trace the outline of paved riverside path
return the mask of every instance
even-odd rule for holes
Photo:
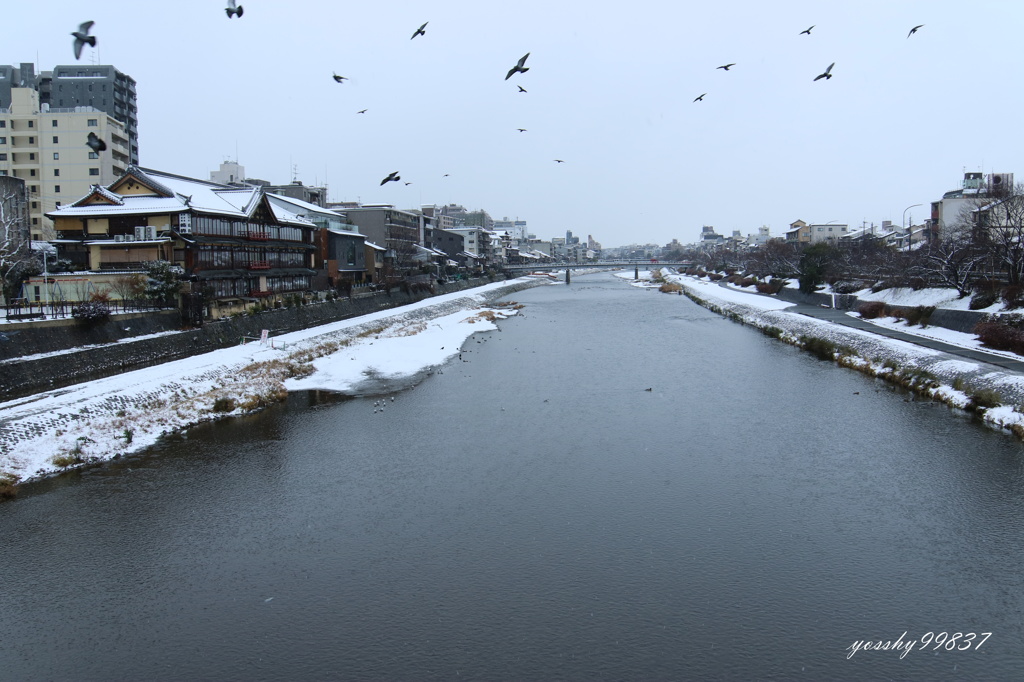
[[[967,348],[873,324],[860,318],[847,314],[848,311],[803,303],[795,303],[783,310],[840,325],[907,342],[931,349],[939,351],[1001,370],[1024,375],[1024,361],[991,352]],[[726,282],[718,282],[719,286],[734,291],[781,300],[776,296],[743,290],[731,286]]]
[[[818,319],[915,344],[920,346],[954,355],[971,361],[994,366],[1002,370],[1024,374],[1024,361],[1009,358],[1002,355],[957,346],[928,338],[873,324],[860,318],[847,314],[847,311],[806,304],[796,304],[785,310]]]

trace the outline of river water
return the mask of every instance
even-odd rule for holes
[[[463,355],[374,412],[377,396],[347,399],[320,392],[301,394],[261,414],[197,428],[142,455],[27,487],[14,503],[0,505],[2,616],[0,620],[0,678],[27,679],[491,679],[1020,679],[1024,674],[1024,459],[1019,442],[849,370],[841,369],[698,307],[684,297],[637,289],[605,274],[514,294],[525,314],[466,341]],[[897,640],[934,634],[929,649],[848,651],[857,640]],[[943,633],[965,633],[949,649],[933,647]]]

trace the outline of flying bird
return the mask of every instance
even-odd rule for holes
[[[735,65],[735,63],[731,63],[729,64],[723,65],[715,68],[718,69],[724,69],[722,70],[728,71],[731,67]]]
[[[391,173],[381,181],[380,185],[382,186],[388,182],[393,181],[398,181],[401,179],[397,171]]]
[[[813,25],[803,31],[800,32],[800,35],[805,34],[809,35],[811,34],[811,30],[816,26],[814,25]]]
[[[525,62],[531,53],[528,53],[519,59],[516,65],[509,70],[505,78],[506,81],[513,75],[518,72],[523,73],[529,70],[529,67],[524,66]]]
[[[416,37],[421,35],[425,35],[425,28],[429,22],[426,22],[420,26],[414,33],[410,39],[414,39]]]
[[[528,91],[521,86],[522,85],[517,85],[518,89],[519,87],[519,92],[524,93],[525,93]]]
[[[87,43],[94,48],[96,44],[96,37],[88,34],[95,21],[88,21],[81,24],[77,31],[70,33],[75,39],[73,43],[75,59],[79,60],[83,47]]]
[[[407,186],[413,184],[410,182],[404,182],[404,185]]]
[[[831,63],[823,73],[817,76],[812,80],[816,81],[820,79],[825,78],[826,80],[831,78],[832,76],[830,72],[833,67],[834,67],[835,63]]]
[[[244,11],[242,6],[236,4],[236,0],[228,0],[228,5],[225,9],[226,15],[230,20],[234,16],[242,17]]]
[[[912,28],[909,32],[907,38],[908,38],[919,30],[921,28],[925,25],[921,24],[923,25],[918,25]]]
[[[525,132],[528,130],[526,129],[518,128],[516,129],[520,132]]]
[[[358,114],[363,114],[367,112],[368,110],[369,109],[365,109],[355,112]]]
[[[555,159],[553,160],[557,163],[564,163],[564,161],[560,159]]]
[[[98,153],[106,150],[107,146],[105,142],[94,133],[90,132],[88,135],[86,145],[91,148],[93,152]]]
[[[707,93],[703,93],[703,94],[697,97],[692,102],[703,101],[703,99]]]
[[[445,177],[449,177],[450,174],[446,173],[442,176]]]
[[[335,73],[334,72],[333,77],[333,78],[336,82],[341,83],[345,80],[348,80],[348,78],[343,76],[340,76]]]

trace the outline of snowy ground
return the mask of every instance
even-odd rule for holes
[[[486,303],[515,288],[531,282],[558,284],[545,277],[526,277],[432,298],[399,308],[274,337],[271,344],[250,343],[0,404],[0,474],[12,474],[22,481],[57,472],[69,463],[105,460],[146,448],[165,434],[205,421],[254,409],[279,400],[287,391],[318,388],[353,394],[383,393],[405,387],[458,353],[464,340],[474,333],[497,329],[493,321],[516,313],[514,306]]]
[[[780,333],[780,338],[795,343],[803,336],[826,340],[855,352],[845,354],[841,361],[844,365],[904,384],[915,377],[926,377],[927,383],[936,385],[926,391],[928,395],[955,407],[963,408],[969,405],[972,394],[987,388],[1000,394],[1002,405],[984,411],[983,418],[994,426],[1018,429],[1024,428],[1024,415],[1016,409],[1024,405],[1024,375],[1002,371],[946,353],[788,311],[794,304],[688,276],[670,273],[666,270],[662,272],[666,281],[678,284],[712,310],[740,318],[746,323],[762,329]],[[989,349],[981,348],[973,336],[936,328],[909,327],[902,322],[891,325],[905,333],[938,339],[948,343],[991,353]],[[896,302],[902,305],[934,305],[934,302],[921,303],[908,301],[933,301],[938,297],[934,290],[910,294]],[[888,327],[892,321],[871,321]],[[649,280],[653,273],[641,273],[641,278]],[[633,279],[626,273],[619,273],[620,278]],[[640,282],[639,286],[658,286]],[[954,389],[955,384],[963,390]]]

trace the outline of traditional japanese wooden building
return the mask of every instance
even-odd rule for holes
[[[191,301],[201,293],[207,316],[218,317],[259,301],[272,301],[282,296],[312,289],[316,225],[269,198],[259,187],[234,187],[132,166],[109,187],[95,186],[80,200],[46,214],[54,221],[60,258],[72,261],[76,278],[93,275],[98,280],[108,280],[111,274],[141,272],[148,261],[165,260],[182,267]]]

